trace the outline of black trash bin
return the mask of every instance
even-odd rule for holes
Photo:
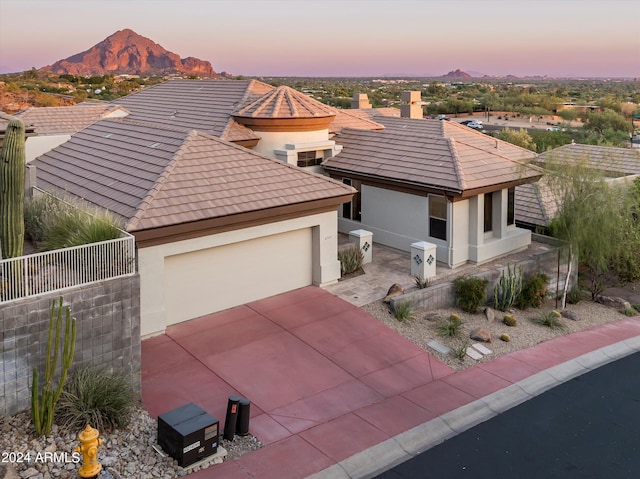
[[[236,428],[236,434],[240,436],[245,436],[249,434],[250,408],[250,400],[246,398],[241,398],[239,402],[239,409]]]
[[[233,441],[235,434],[237,422],[238,415],[239,403],[241,398],[238,396],[229,396],[226,414],[224,431],[223,438],[229,441]]]

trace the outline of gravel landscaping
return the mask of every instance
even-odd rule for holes
[[[575,305],[567,305],[567,310],[572,312],[578,320],[560,318],[563,329],[553,329],[536,323],[534,319],[555,309],[555,300],[548,300],[539,308],[532,308],[522,311],[514,309],[506,313],[494,310],[495,318],[490,322],[480,308],[478,314],[468,314],[457,308],[436,310],[413,310],[413,320],[398,321],[390,311],[388,305],[380,301],[369,304],[362,308],[374,317],[403,336],[456,370],[461,370],[482,362],[490,361],[495,358],[518,350],[530,347],[555,337],[587,329],[610,322],[628,318],[616,309],[586,300],[581,301]],[[453,348],[466,344],[470,346],[479,342],[470,339],[470,332],[477,327],[488,330],[492,337],[491,343],[482,343],[493,352],[477,360],[467,356],[462,361],[450,354],[442,354],[426,344],[435,340],[444,345]],[[455,337],[444,337],[438,334],[437,325],[441,321],[449,318],[453,313],[460,316],[462,323],[459,335]],[[507,326],[502,322],[505,314],[513,314],[518,322],[516,326]],[[508,343],[499,339],[504,332],[510,336]]]

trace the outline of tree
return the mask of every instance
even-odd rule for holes
[[[579,114],[578,110],[574,109],[565,109],[558,111],[557,115],[561,117],[564,120],[570,123],[570,122],[574,121],[578,118]]]
[[[632,131],[632,125],[623,115],[612,110],[607,109],[601,112],[588,112],[583,116],[584,128],[598,133],[602,135],[607,130],[622,131],[620,132],[631,133]]]
[[[628,253],[640,251],[640,227],[637,216],[634,212],[633,194],[634,190],[627,185],[607,182],[602,172],[591,165],[588,157],[576,163],[570,163],[558,158],[547,158],[545,165],[546,173],[544,180],[548,185],[557,206],[557,215],[550,225],[552,235],[569,242],[570,259],[577,251],[579,262],[589,270],[591,297],[595,300],[604,289],[606,276],[611,270],[616,271],[621,263],[632,262],[631,266],[637,266],[640,261],[636,253],[630,257]]]
[[[505,128],[499,132],[495,137],[499,139],[532,151],[536,151],[536,145],[532,138],[529,134],[525,129],[521,129],[517,131],[509,128]]]

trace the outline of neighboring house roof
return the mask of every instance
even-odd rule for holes
[[[246,127],[235,122],[231,117],[231,112],[239,106],[252,102],[275,88],[255,80],[170,80],[144,89],[113,101],[131,111],[128,119],[165,125],[186,130],[196,130],[231,141],[256,141],[260,138]]]
[[[334,139],[344,148],[340,154],[323,162],[324,169],[334,176],[348,174],[383,183],[401,185],[407,188],[439,192],[453,196],[464,197],[509,186],[536,181],[542,174],[541,170],[528,164],[537,156],[533,152],[487,136],[464,126],[437,120],[431,120],[376,117],[386,128],[381,131],[366,131],[346,129]]]
[[[392,117],[401,117],[401,112],[399,108],[393,107],[382,107],[380,108],[372,108],[352,109],[348,110],[352,115],[367,119],[373,120],[375,121],[377,117],[381,116]]]
[[[640,151],[626,148],[576,144],[568,144],[539,155],[537,162],[543,165],[549,161],[574,165],[582,163],[587,167],[599,170],[609,177],[621,177],[633,175],[640,175]],[[518,223],[534,226],[546,227],[556,216],[560,202],[543,176],[538,183],[522,185],[516,188],[516,206],[515,215]]]
[[[128,114],[127,110],[119,106],[107,103],[83,103],[71,106],[47,107],[30,107],[15,115],[19,118],[28,126],[32,126],[36,134],[40,135],[71,134],[75,133],[104,118],[117,113],[124,115]]]
[[[296,207],[308,210],[325,200],[330,200],[333,208],[350,197],[355,191],[341,183],[262,156],[245,148],[198,131],[189,131],[127,120],[103,120],[72,136],[70,140],[33,161],[37,169],[38,186],[43,190],[65,192],[111,211],[121,218],[127,231],[136,232],[216,219],[216,225],[235,223],[235,217],[250,213],[273,217],[280,207]]]
[[[602,171],[609,176],[623,176],[640,174],[640,150],[635,149],[604,146],[577,144],[568,144],[546,152],[539,155],[538,161],[542,163],[553,160],[564,163],[577,164],[584,161],[586,166]]]

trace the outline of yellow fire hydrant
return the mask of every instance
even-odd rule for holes
[[[98,438],[99,434],[99,430],[92,428],[88,423],[86,428],[78,434],[78,440],[80,441],[80,445],[73,451],[83,453],[82,464],[79,471],[79,476],[82,478],[93,478],[98,476],[102,469],[102,465],[97,461],[98,447],[104,443],[104,439]]]

